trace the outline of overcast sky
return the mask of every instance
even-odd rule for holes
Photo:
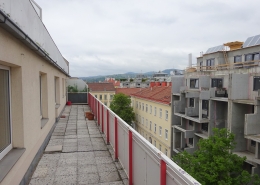
[[[88,76],[115,74],[129,72],[140,72],[157,71],[170,68],[184,69],[188,64],[188,54],[193,53],[193,64],[201,51],[205,52],[208,48],[232,41],[245,41],[247,37],[260,34],[260,0],[220,0],[216,1],[206,0],[101,0],[36,0],[43,10],[43,21],[64,57],[70,62],[70,75],[79,77]]]

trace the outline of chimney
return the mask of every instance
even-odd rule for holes
[[[163,87],[165,87],[167,84],[167,82],[162,82],[161,85]]]
[[[191,53],[187,56],[189,56],[189,66],[191,69],[192,65],[192,53]]]

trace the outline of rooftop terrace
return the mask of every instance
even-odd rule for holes
[[[73,184],[114,184],[119,185],[128,184],[128,180],[126,175],[119,162],[113,160],[114,152],[111,146],[106,144],[97,125],[94,121],[85,120],[84,112],[89,110],[89,106],[83,105],[66,106],[66,107],[63,113],[66,117],[60,119],[55,128],[45,152],[39,162],[30,182],[30,185]],[[55,150],[52,152],[49,150]]]

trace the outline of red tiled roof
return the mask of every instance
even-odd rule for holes
[[[160,87],[145,88],[140,91],[133,94],[131,96],[137,97],[149,100],[155,101],[166,104],[170,104],[171,102],[171,87],[169,86],[165,87],[159,86]]]
[[[117,88],[116,90],[116,94],[121,93],[126,94],[124,95],[130,96],[130,95],[135,93],[142,90],[140,89],[142,88]]]
[[[120,87],[120,81],[115,80],[112,78],[108,78],[104,80],[106,81],[104,82],[113,83],[114,87]]]
[[[111,83],[87,83],[88,87],[91,93],[91,91],[115,91],[115,88],[113,84]]]

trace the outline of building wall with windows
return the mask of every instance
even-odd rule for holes
[[[109,107],[114,95],[115,95],[116,89],[113,84],[114,83],[110,83],[104,82],[106,83],[102,82],[104,83],[87,83],[89,89],[89,93],[90,92],[103,103],[107,106]]]
[[[110,106],[111,101],[112,101],[115,94],[115,91],[111,91],[107,92],[108,91],[102,92],[103,91],[99,92],[91,91],[92,94],[108,107]]]
[[[246,168],[251,172],[260,174],[260,162],[259,158],[260,154],[260,142],[258,138],[260,131],[259,119],[260,117],[259,105],[260,87],[260,74],[259,59],[260,45],[253,45],[249,47],[245,46],[248,41],[242,42],[235,42],[223,44],[229,47],[227,51],[219,51],[209,52],[197,58],[197,67],[188,68],[184,76],[176,76],[172,77],[172,112],[173,134],[173,154],[185,151],[192,153],[199,147],[197,145],[200,139],[207,139],[212,133],[213,128],[226,128],[235,134],[236,147],[234,148],[233,152],[240,156],[247,156]],[[232,49],[234,44],[239,45],[236,49]],[[259,40],[259,35],[256,40]]]
[[[131,95],[132,104],[136,117],[135,125],[135,129],[145,138],[165,154],[169,157],[171,157],[170,150],[171,152],[171,108],[170,101],[171,87],[154,87],[152,88],[147,88],[140,91]]]
[[[39,38],[50,41],[50,36],[29,1],[22,2],[12,1],[11,6],[9,1],[4,1],[8,9],[4,11],[10,14],[12,19],[17,18],[14,16],[20,16],[16,23],[12,22],[1,9],[0,12],[0,19],[4,19],[0,24],[0,112],[0,172],[1,170],[0,181],[0,185],[18,184],[23,181],[24,176],[32,165],[32,161],[38,156],[45,146],[45,142],[51,132],[56,121],[59,117],[66,103],[66,89],[65,85],[68,74],[68,64],[59,53],[57,48],[53,48],[53,51],[47,54],[47,45],[45,52],[37,47],[33,49],[33,40],[28,43],[22,39],[27,30],[25,25],[21,21],[31,18],[36,20],[29,25],[34,28],[35,24],[40,25],[34,32],[36,38],[41,31],[42,35]],[[13,31],[11,25],[20,24],[23,29],[24,33],[19,32],[19,26]],[[54,55],[54,52],[59,60],[56,64],[52,63]],[[31,39],[32,33],[28,33],[27,40]],[[53,46],[55,45],[52,40],[51,43],[47,42],[45,43]],[[17,11],[13,9],[18,9],[23,11]],[[30,17],[24,14],[30,14]]]

